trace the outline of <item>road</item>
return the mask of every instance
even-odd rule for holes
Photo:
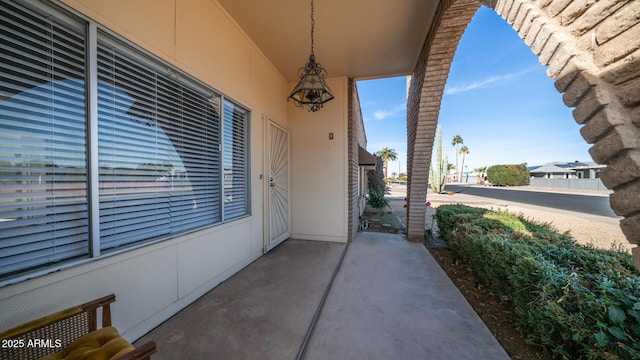
[[[619,218],[613,211],[610,206],[608,196],[587,195],[577,194],[507,189],[492,187],[486,187],[446,184],[446,191],[503,200],[558,209],[595,215],[615,218]]]

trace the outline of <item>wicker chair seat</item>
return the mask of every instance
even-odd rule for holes
[[[110,304],[115,301],[115,296],[112,294],[107,296],[39,318],[0,333],[0,339],[4,343],[16,345],[0,347],[0,360],[32,360],[36,359],[53,360],[148,360],[156,351],[155,343],[151,341],[134,348],[111,324],[111,311]],[[98,323],[101,316],[101,325],[98,329]]]
[[[91,332],[79,338],[70,344],[61,351],[41,358],[41,360],[114,360],[135,349],[127,340],[122,337],[114,327],[108,326]]]

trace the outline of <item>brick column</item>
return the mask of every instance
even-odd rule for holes
[[[412,84],[409,92],[408,107],[408,169],[409,173],[407,219],[407,236],[410,241],[424,242],[425,222],[425,203],[434,137],[443,93],[452,60],[459,41],[464,31],[480,4],[474,0],[460,0],[456,1],[441,1],[430,32],[413,74]]]

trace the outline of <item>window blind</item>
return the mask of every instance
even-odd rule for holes
[[[88,254],[88,230],[86,178],[85,75],[85,31],[82,23],[64,15],[50,16],[55,10],[40,11],[5,2],[0,2],[0,22],[3,30],[0,34],[0,56],[2,63],[0,70],[0,274],[10,274]]]
[[[224,220],[231,220],[249,214],[248,180],[247,137],[247,111],[227,100],[224,101],[224,109],[223,163],[224,171]]]
[[[139,60],[107,42],[98,42],[98,106],[100,193],[100,228],[101,250],[180,232],[220,222],[220,121],[219,96],[190,86],[174,77]]]
[[[59,269],[57,263],[106,253],[116,248],[151,240],[167,238],[241,217],[249,213],[248,142],[249,112],[196,80],[100,29],[97,33],[97,49],[86,48],[87,21],[69,14],[56,6],[38,2],[18,2],[0,0],[0,58],[2,62],[0,69],[0,279],[21,278],[43,268]],[[98,179],[98,234],[90,238],[88,208],[88,178]],[[96,158],[87,154],[87,124],[95,122],[98,127],[97,177],[90,176],[88,162]],[[97,119],[89,118],[87,108],[87,73],[97,74]],[[88,69],[87,54],[97,50],[97,69]],[[90,255],[90,250],[97,242],[101,254]]]

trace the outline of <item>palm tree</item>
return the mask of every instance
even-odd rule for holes
[[[482,185],[484,185],[484,178],[487,167],[485,166],[483,167],[479,167],[474,169],[474,171],[478,174],[477,179],[477,184]]]
[[[467,154],[469,154],[469,150],[467,146],[465,145],[463,145],[459,150],[462,155],[462,161],[461,166],[460,177],[459,181],[462,181],[462,172],[464,168],[464,162],[466,153]]]
[[[450,174],[451,170],[455,170],[454,165],[455,164],[449,163],[447,165],[447,180],[449,179],[448,176]],[[454,175],[455,177],[455,174]]]
[[[450,163],[448,163],[447,166],[447,174],[449,174],[451,170],[454,170],[455,169],[454,164]]]
[[[459,153],[458,145],[463,144],[463,140],[460,135],[455,135],[452,140],[451,145],[456,147],[456,151],[455,152],[456,156],[455,171],[455,178],[458,179],[458,151]]]
[[[384,147],[383,149],[376,152],[376,155],[382,158],[384,162],[384,175],[385,179],[388,179],[388,162],[397,160],[397,156],[398,156],[396,152],[393,148]]]

